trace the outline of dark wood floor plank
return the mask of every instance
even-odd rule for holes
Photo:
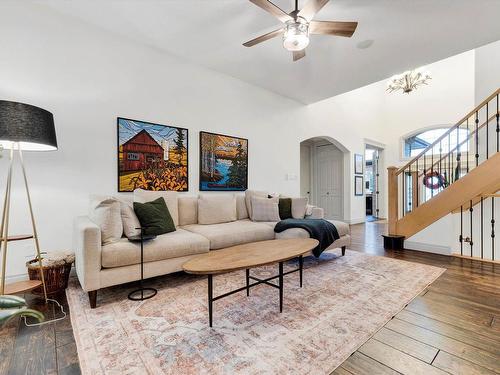
[[[359,352],[381,363],[390,368],[403,374],[420,375],[446,375],[446,373],[418,359],[400,351],[392,347],[374,339],[370,339],[363,345],[359,348]]]
[[[0,329],[0,374],[7,374],[11,364],[11,360],[14,354],[15,344],[18,328],[19,323],[18,320],[20,319],[12,319],[7,325]]]
[[[441,304],[424,300],[425,297],[417,297],[405,309],[452,325],[453,325],[472,331],[474,331],[486,336],[495,338],[499,336],[500,332],[497,328],[491,326],[491,323],[493,316],[492,314],[481,314],[461,308],[453,306],[449,304]]]
[[[483,350],[488,351],[495,355],[500,357],[500,337],[493,338],[481,335],[476,332],[462,329],[453,325],[447,324],[407,310],[402,310],[396,317],[396,318],[421,327],[462,342]]]
[[[382,327],[372,338],[392,347],[404,353],[408,354],[425,362],[430,364],[438,353],[438,349],[391,330]]]
[[[353,374],[358,375],[396,375],[400,373],[390,368],[363,354],[358,351],[352,355],[340,366]]]
[[[21,324],[16,339],[14,356],[11,361],[10,369],[8,373],[11,375],[18,374],[53,374],[57,373],[57,368],[55,344],[55,335],[53,326],[49,324],[38,327],[27,327]]]
[[[444,351],[440,351],[437,356],[432,365],[452,374],[461,375],[495,375],[496,373],[485,368],[477,365],[453,355],[445,352]]]
[[[460,297],[452,296],[441,290],[434,288],[426,291],[428,292],[424,295],[426,300],[431,300],[436,302],[441,303],[451,304],[469,310],[474,310],[479,311],[493,315],[500,316],[500,309],[466,299]]]
[[[385,327],[392,330],[427,344],[435,347],[464,359],[494,371],[500,372],[500,357],[457,340],[447,337],[426,329],[396,318],[395,318],[387,323]]]
[[[80,370],[77,352],[76,344],[77,343],[73,342],[62,346],[57,347],[57,358],[58,370],[59,374],[81,374]]]

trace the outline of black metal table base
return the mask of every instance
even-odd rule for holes
[[[128,299],[135,301],[142,301],[151,298],[157,294],[157,290],[153,288],[148,287],[146,288],[140,288],[133,291],[128,294]]]
[[[140,236],[133,238],[128,239],[132,241],[140,240],[140,273],[139,288],[130,292],[128,295],[129,300],[137,301],[141,301],[149,299],[153,297],[157,294],[157,289],[150,287],[143,287],[144,275],[144,241],[154,239],[156,236],[143,236],[144,228],[135,228],[140,230]]]
[[[303,273],[303,257],[299,255],[299,268],[294,269],[286,272],[283,271],[283,262],[278,263],[279,274],[265,279],[260,279],[250,275],[250,269],[246,269],[246,286],[239,288],[233,290],[215,297],[213,295],[213,274],[208,274],[208,298],[209,320],[209,326],[212,327],[213,315],[213,302],[217,300],[245,290],[248,297],[250,294],[250,288],[262,284],[268,285],[273,287],[279,289],[279,302],[280,314],[283,310],[283,276],[296,272],[299,272],[300,286],[302,289]],[[275,284],[270,281],[278,278],[278,284]],[[251,284],[251,280],[256,281]]]

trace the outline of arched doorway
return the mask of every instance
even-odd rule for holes
[[[344,220],[347,211],[349,206],[345,198],[348,194],[348,187],[345,186],[344,171],[348,171],[344,164],[348,161],[348,150],[341,144],[335,140],[329,137],[315,137],[303,141],[300,145],[300,180],[301,196],[307,196],[312,204],[322,207],[325,211],[325,218],[330,219]]]

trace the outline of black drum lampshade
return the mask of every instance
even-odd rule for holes
[[[57,142],[53,116],[51,112],[38,107],[27,104],[16,102],[0,100],[0,145],[5,149],[11,149],[15,143],[23,151],[48,151],[57,150]]]

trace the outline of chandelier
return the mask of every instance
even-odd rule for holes
[[[391,93],[395,91],[401,90],[405,93],[409,93],[420,86],[425,84],[426,85],[431,78],[429,74],[420,70],[411,70],[413,71],[408,71],[401,74],[393,76],[388,83],[387,92]]]

